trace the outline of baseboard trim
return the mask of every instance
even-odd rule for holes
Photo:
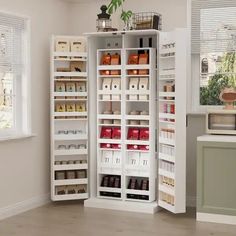
[[[0,209],[0,220],[2,220],[10,217],[27,211],[44,205],[50,202],[50,194],[46,194],[41,196],[40,196],[25,200],[26,201],[19,202]]]
[[[196,197],[194,196],[187,196],[186,199],[186,203],[187,207],[196,207]]]
[[[203,222],[218,223],[233,225],[236,225],[236,216],[223,215],[219,214],[213,214],[203,213],[197,212],[197,221]]]

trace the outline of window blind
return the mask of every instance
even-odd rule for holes
[[[234,46],[236,31],[236,0],[192,0],[192,6],[191,23],[192,27],[191,29],[192,53],[195,54],[211,52],[219,52],[231,50],[235,50],[235,44]]]
[[[21,72],[23,68],[23,55],[24,57],[22,50],[24,33],[26,29],[26,21],[24,18],[11,15],[3,13],[0,13],[0,73],[14,73],[21,74]]]

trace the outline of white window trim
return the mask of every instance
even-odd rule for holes
[[[196,74],[194,70],[193,72],[192,61],[191,40],[191,30],[192,26],[191,22],[192,10],[192,0],[187,0],[187,25],[189,40],[189,61],[190,65],[189,67],[191,71],[188,74],[190,79],[187,85],[188,91],[187,98],[188,96],[187,103],[187,113],[190,115],[205,115],[208,109],[221,109],[224,107],[222,106],[212,106],[214,105],[209,106],[205,105],[206,106],[200,105],[200,82],[199,78],[195,78],[199,76],[200,70],[200,63],[198,68],[197,66],[195,69],[199,69],[198,70]],[[199,64],[200,60],[198,60]],[[193,76],[196,75],[198,75],[197,76]]]
[[[26,66],[25,74],[22,78],[22,101],[22,117],[18,118],[16,118],[16,120],[21,121],[21,130],[13,129],[9,129],[5,131],[0,131],[0,142],[5,141],[34,137],[37,135],[32,133],[32,126],[31,119],[32,121],[31,110],[31,52],[30,48],[31,44],[31,21],[29,16],[23,15],[13,12],[5,11],[1,10],[1,13],[12,15],[19,17],[24,18],[26,23],[26,29],[27,27],[25,38],[25,46],[24,44],[25,52],[25,68]]]

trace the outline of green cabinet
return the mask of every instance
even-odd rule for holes
[[[198,137],[197,158],[197,210],[198,216],[204,215],[198,213],[207,213],[210,217],[210,214],[224,215],[231,216],[236,216],[236,136],[210,135]]]

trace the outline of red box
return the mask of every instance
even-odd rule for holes
[[[149,149],[149,145],[139,145],[138,149],[141,150],[148,151]]]
[[[112,139],[121,139],[121,129],[119,128],[113,128],[112,133]]]
[[[138,140],[139,138],[139,129],[135,128],[129,128],[128,131],[128,140]]]
[[[130,150],[138,150],[138,145],[127,145],[127,149]]]
[[[142,140],[149,140],[149,129],[147,128],[141,128],[140,130],[139,139]]]
[[[112,144],[112,149],[121,149],[121,144]]]
[[[102,127],[101,132],[101,138],[104,139],[111,139],[112,137],[112,128],[106,127]]]
[[[103,143],[99,146],[102,148],[111,148],[113,146],[111,144]]]

